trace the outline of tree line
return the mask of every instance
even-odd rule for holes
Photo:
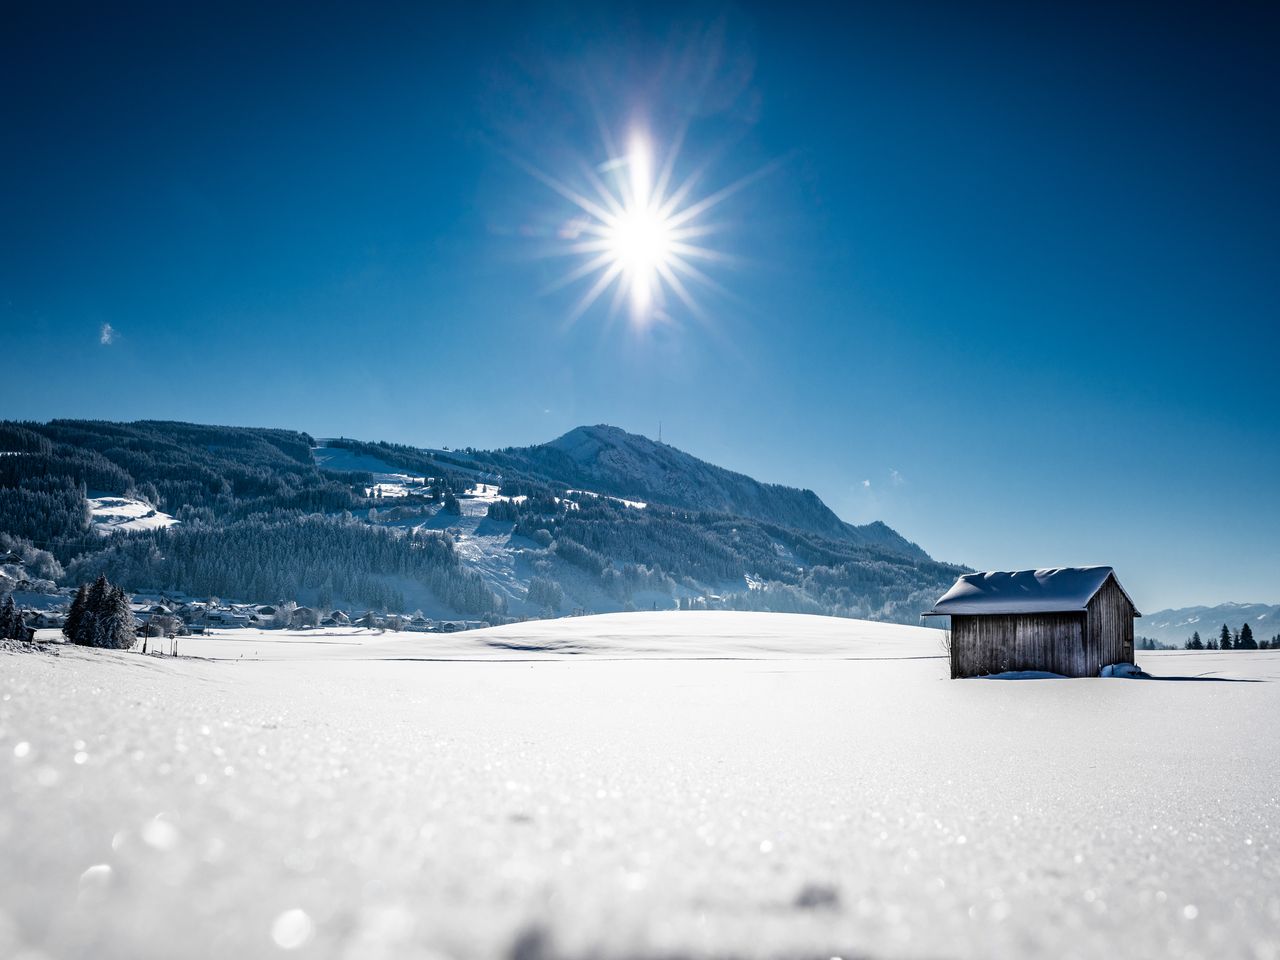
[[[505,605],[476,572],[463,566],[448,535],[436,532],[400,530],[368,525],[352,518],[295,514],[271,519],[255,518],[224,526],[182,525],[116,538],[108,548],[74,560],[68,572],[76,581],[107,573],[136,591],[153,590],[270,601],[311,597],[322,607],[341,599],[377,609],[402,611],[416,605],[404,593],[415,581],[457,612],[483,619],[505,616]]]
[[[1249,623],[1245,623],[1238,629],[1233,631],[1224,623],[1216,637],[1211,637],[1206,641],[1202,639],[1198,631],[1194,632],[1192,637],[1185,642],[1184,649],[1191,650],[1261,650],[1273,649],[1280,650],[1280,634],[1275,635],[1270,640],[1264,639],[1258,642]]]

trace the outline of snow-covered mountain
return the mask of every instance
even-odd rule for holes
[[[936,561],[881,522],[856,527],[840,520],[813,492],[755,480],[671,447],[609,426],[579,427],[548,443],[504,450],[441,450],[342,438],[318,439],[295,431],[162,422],[53,421],[45,424],[0,422],[0,487],[0,530],[28,557],[46,545],[65,587],[105,574],[130,590],[228,598],[249,602],[423,613],[435,619],[502,620],[559,613],[640,609],[769,610],[912,622],[964,569]]]
[[[1167,609],[1144,615],[1135,625],[1136,634],[1169,643],[1180,645],[1198,631],[1204,640],[1217,634],[1225,622],[1234,632],[1247,622],[1258,639],[1268,639],[1280,632],[1280,606],[1257,603],[1226,603],[1213,606],[1197,606],[1175,609]]]
[[[927,557],[922,549],[879,521],[857,527],[842,520],[812,491],[763,482],[709,463],[669,445],[604,424],[578,427],[549,443],[502,452],[513,464],[545,475],[562,484],[675,507],[746,517],[777,525],[894,550],[909,556]]]

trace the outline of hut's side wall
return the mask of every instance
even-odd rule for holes
[[[951,620],[951,673],[953,678],[979,676],[1010,671],[1037,670],[1072,676],[1096,676],[1099,669],[1087,655],[1085,644],[1085,615],[1080,612],[1027,615],[952,615]]]
[[[1088,605],[1086,616],[1086,644],[1092,661],[1097,663],[1093,676],[1104,666],[1117,663],[1133,663],[1134,620],[1135,610],[1113,577],[1109,577]]]

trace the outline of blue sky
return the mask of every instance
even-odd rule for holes
[[[6,149],[0,153],[0,320],[10,373],[0,386],[0,416],[160,418],[271,426],[431,445],[497,446],[545,441],[580,423],[606,422],[650,435],[757,478],[813,488],[846,520],[883,519],[938,557],[985,568],[1112,562],[1142,608],[1232,600],[1280,602],[1278,243],[1276,15],[1255,5],[1201,11],[929,4],[855,5],[835,16],[822,6],[480,5],[444,16],[424,5],[183,11],[160,5],[110,13],[22,10],[1,41]],[[708,213],[711,286],[695,287],[696,313],[670,295],[659,318],[639,324],[604,298],[570,323],[586,283],[549,290],[574,264],[558,235],[576,211],[529,168],[576,186],[619,154],[602,143],[602,128],[619,140],[643,128],[660,156],[683,131],[675,177],[703,168],[694,197],[766,171]]]

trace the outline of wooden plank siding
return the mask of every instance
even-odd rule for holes
[[[1134,619],[1136,610],[1116,581],[1115,576],[1110,576],[1088,604],[1086,615],[1086,646],[1090,653],[1090,662],[1097,662],[1099,671],[1105,665],[1120,663],[1133,663]]]
[[[1088,674],[1084,640],[1085,613],[1048,613],[1012,615],[952,615],[951,620],[951,662],[953,678],[979,676],[1009,671],[1040,670],[1071,676],[1097,675],[1097,669]]]

